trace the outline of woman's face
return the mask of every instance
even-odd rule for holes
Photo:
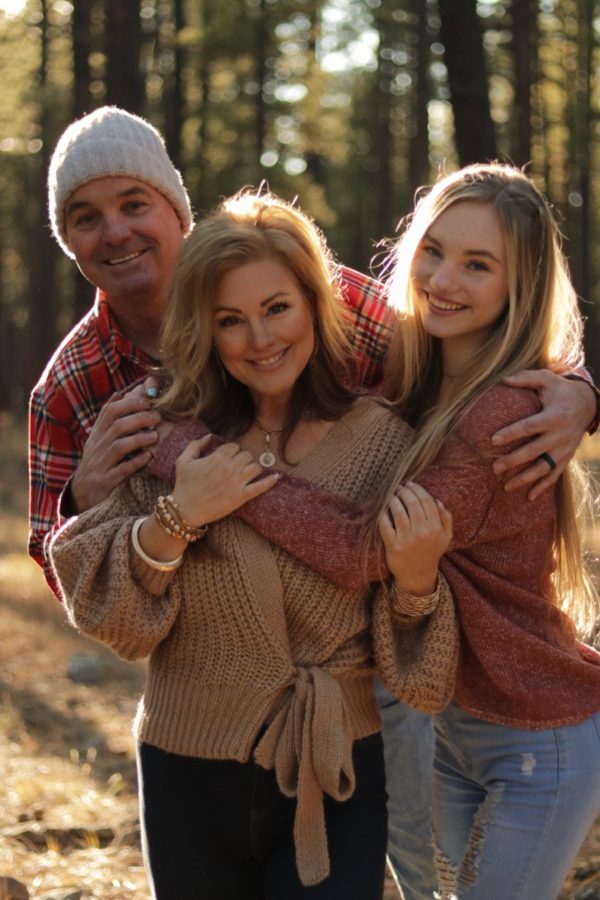
[[[228,272],[221,278],[213,302],[213,327],[214,345],[226,370],[236,379],[248,387],[259,406],[262,399],[287,403],[297,379],[309,361],[314,349],[314,332],[312,311],[296,277],[286,265],[276,257],[268,257],[244,264]]]
[[[458,367],[480,346],[489,330],[502,314],[508,302],[508,288],[505,244],[498,216],[493,206],[485,203],[465,200],[454,203],[433,222],[419,245],[413,261],[412,278],[417,297],[416,307],[426,332],[442,340],[443,352],[452,349]]]

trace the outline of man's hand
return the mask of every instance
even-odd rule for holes
[[[160,414],[152,410],[147,388],[154,385],[150,379],[143,384],[139,384],[125,394],[116,393],[103,407],[92,429],[84,448],[81,460],[71,482],[71,497],[77,513],[84,512],[108,497],[114,488],[148,463],[152,457],[150,448],[156,444],[158,437],[156,429],[161,419]]]
[[[507,377],[503,381],[510,386],[535,389],[540,397],[543,407],[541,412],[501,429],[492,438],[494,445],[500,447],[526,437],[532,438],[526,444],[493,462],[493,470],[499,476],[513,468],[528,463],[533,463],[504,483],[505,490],[512,491],[527,485],[532,485],[527,497],[532,501],[549,487],[555,483],[576,451],[582,437],[595,415],[595,398],[593,390],[582,381],[568,380],[547,370],[526,370]],[[550,455],[550,461],[543,456]]]

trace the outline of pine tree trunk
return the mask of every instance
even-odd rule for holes
[[[441,35],[445,50],[445,58],[454,117],[456,147],[461,165],[493,159],[497,154],[494,129],[491,117],[486,67],[482,34],[476,0],[441,0],[438,4],[441,23]]]

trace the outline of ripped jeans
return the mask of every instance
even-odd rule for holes
[[[469,900],[555,900],[579,849],[600,810],[600,712],[576,725],[538,731],[511,728],[476,719],[453,703],[436,718],[436,748],[433,813],[440,897]]]

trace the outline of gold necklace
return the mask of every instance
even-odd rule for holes
[[[255,417],[254,424],[264,433],[265,442],[264,449],[258,458],[259,463],[264,467],[271,467],[275,465],[276,461],[276,457],[271,448],[271,437],[282,432],[282,427],[269,430]]]

